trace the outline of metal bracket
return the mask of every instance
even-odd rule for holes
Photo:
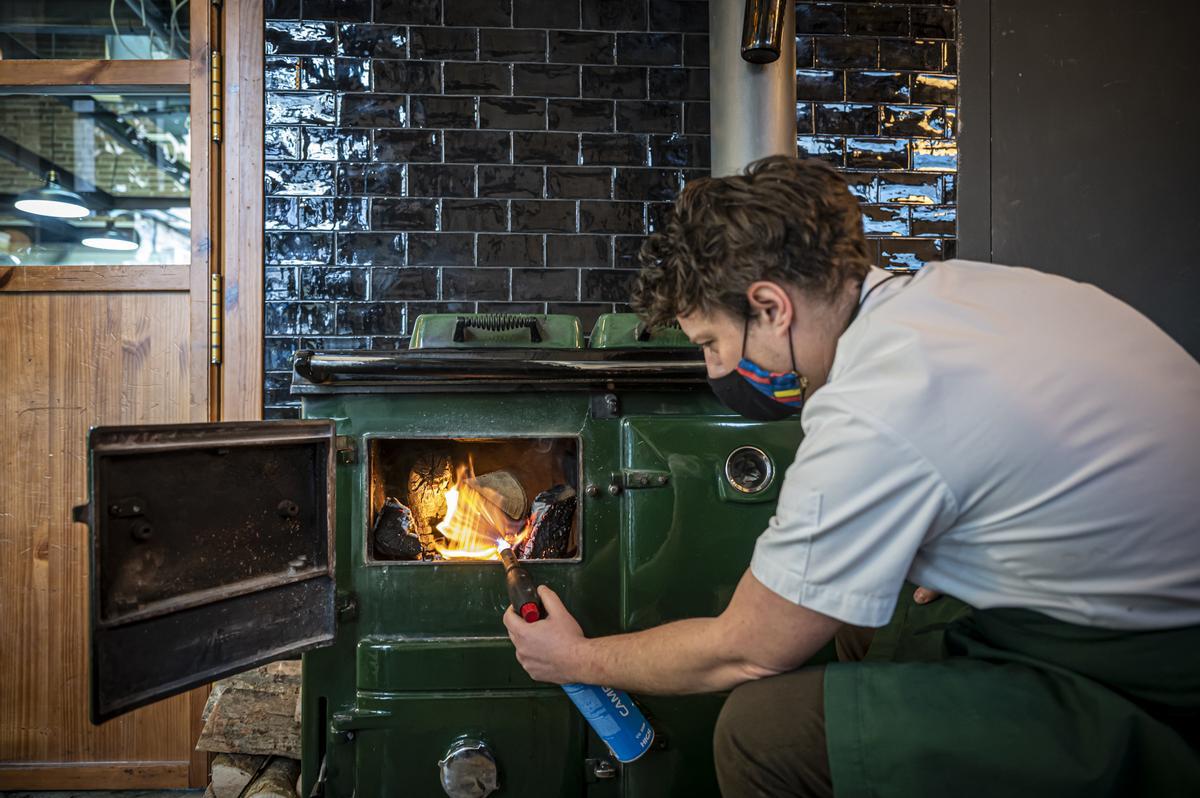
[[[339,591],[336,595],[336,613],[338,623],[348,623],[357,620],[359,609],[359,602],[356,594],[348,591]]]
[[[619,397],[614,393],[606,393],[602,394],[592,394],[590,397],[590,414],[593,419],[609,419],[618,418],[621,413],[621,406]]]
[[[339,464],[354,464],[359,461],[358,452],[357,439],[352,436],[340,435],[336,437],[337,456]]]
[[[666,471],[646,469],[622,469],[619,474],[614,475],[616,484],[625,489],[635,489],[658,488],[667,486],[670,481],[670,474]]]
[[[618,766],[608,758],[587,758],[584,761],[585,782],[592,783],[602,780],[614,779],[618,773]]]

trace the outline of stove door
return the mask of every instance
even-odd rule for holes
[[[89,504],[75,508],[75,518],[90,525],[91,716],[93,724],[224,676],[332,642],[336,626],[333,548],[335,428],[332,422],[316,420],[92,428],[89,437]]]

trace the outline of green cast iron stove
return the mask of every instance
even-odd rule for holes
[[[422,316],[405,351],[297,352],[292,391],[302,397],[303,420],[93,429],[89,503],[76,512],[92,529],[92,715],[97,722],[177,691],[302,651],[302,794],[339,798],[387,796],[645,797],[717,795],[710,736],[724,696],[634,696],[656,731],[655,747],[630,765],[617,764],[558,686],[533,682],[518,665],[500,619],[507,603],[502,569],[486,550],[499,534],[515,542],[535,580],[555,589],[590,636],[635,631],[680,618],[716,615],[725,607],[775,506],[780,481],[802,438],[798,421],[756,424],[721,407],[706,385],[703,360],[678,329],[646,330],[631,314],[601,316],[585,347],[578,320],[569,316]],[[140,655],[166,640],[172,654],[152,660]]]

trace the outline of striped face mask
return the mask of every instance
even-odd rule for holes
[[[745,351],[749,319],[744,324],[743,346],[740,360],[736,368],[720,378],[709,378],[709,383],[719,400],[728,407],[746,418],[761,421],[781,420],[800,412],[803,406],[807,389],[807,380],[795,370],[794,348],[790,333],[788,338],[793,370],[786,372],[770,372],[746,357]]]

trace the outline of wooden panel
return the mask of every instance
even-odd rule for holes
[[[190,285],[188,264],[169,266],[28,266],[0,267],[0,292],[97,291],[155,291],[188,290]]]
[[[189,83],[189,62],[185,60],[17,60],[0,59],[0,85],[18,85],[32,87],[59,87],[66,92],[91,92],[88,87],[103,86],[110,91],[124,93],[135,93],[139,91],[162,91],[164,87],[184,89]]]
[[[224,340],[220,411],[222,420],[252,420],[262,418],[263,346],[263,145],[263,0],[245,0],[226,6],[225,55],[225,118],[222,228],[224,284]]]
[[[160,763],[185,763],[177,786],[187,786],[187,762],[191,756],[193,702],[185,694],[95,727],[88,722],[86,640],[87,529],[71,521],[71,508],[86,501],[84,440],[90,425],[189,421],[189,294],[140,292],[136,293],[19,293],[0,296],[0,461],[6,478],[0,482],[0,603],[6,618],[0,629],[0,759],[7,786],[57,786],[77,785],[67,763],[126,763],[105,771],[115,777],[130,767],[156,783],[166,777]],[[29,782],[10,772],[15,763],[57,763],[59,767],[30,771]]]
[[[145,789],[178,787],[187,784],[188,762],[129,763],[125,762],[80,764],[74,763],[49,763],[16,768],[0,765],[0,788],[41,789],[126,789],[134,786]]]

